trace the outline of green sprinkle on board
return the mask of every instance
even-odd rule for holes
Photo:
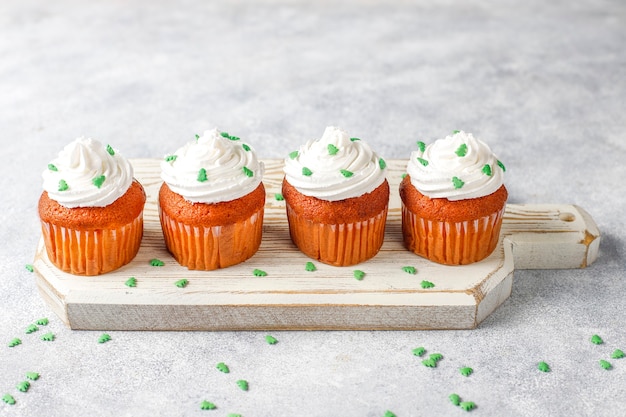
[[[258,269],[254,269],[253,271],[253,275],[257,277],[262,277],[267,276],[267,272],[263,271],[265,270]]]
[[[590,340],[591,342],[592,343],[598,345],[603,344],[603,339],[598,335],[593,335]]]
[[[353,273],[353,275],[355,279],[360,281],[364,279],[365,275],[365,272],[361,270],[354,270]]]
[[[441,361],[443,359],[443,355],[439,353],[434,353],[429,355],[429,358],[437,362]]]
[[[435,284],[429,281],[423,280],[420,284],[421,288],[426,289],[432,288],[435,287]]]
[[[305,266],[305,270],[311,272],[316,271],[317,269],[314,263],[309,261],[310,262],[307,262]]]
[[[177,155],[169,155],[165,157],[165,161],[168,162],[172,162],[176,161],[177,157]]]
[[[420,357],[424,355],[426,351],[427,350],[423,347],[418,347],[412,350],[413,355]]]
[[[384,159],[380,158],[379,157],[379,161],[378,161],[380,169],[383,170],[387,167],[386,161]]]
[[[273,195],[277,201],[284,201],[284,197],[281,193],[277,193]]]
[[[333,156],[337,154],[339,150],[336,146],[332,144],[328,144],[327,148],[329,155]]]
[[[35,324],[31,324],[26,328],[25,332],[26,334],[30,334],[39,330],[39,329]]]
[[[41,340],[44,341],[53,341],[55,340],[55,336],[53,333],[49,332],[41,336]]]
[[[470,411],[476,408],[476,406],[474,402],[470,401],[464,401],[459,404],[459,406],[460,408],[466,411]]]
[[[611,354],[611,358],[615,359],[619,359],[624,358],[625,355],[623,351],[619,349],[617,349]]]
[[[402,269],[405,272],[411,274],[416,274],[417,271],[415,267],[411,266],[403,266]]]
[[[313,173],[309,168],[305,167],[303,167],[302,170],[302,175],[305,176],[311,176]]]
[[[354,142],[355,141],[360,141],[360,138],[355,137],[351,137],[350,140],[350,141]]]
[[[386,410],[383,416],[384,417],[397,417],[395,413],[391,412],[390,410]]]
[[[506,168],[503,163],[499,160],[497,160],[497,165],[504,171],[502,172],[506,172]]]
[[[417,145],[419,150],[422,152],[424,152],[426,148],[426,144],[422,141],[417,141]]]
[[[452,178],[452,182],[455,189],[459,189],[463,187],[464,186],[464,182],[459,178],[455,176],[455,177]]]
[[[606,370],[610,370],[612,367],[611,363],[605,360],[599,360],[600,367]]]
[[[106,179],[106,176],[104,175],[100,175],[100,176],[93,178],[92,182],[94,186],[98,187],[96,188],[101,188],[101,187],[104,183]]]
[[[201,410],[212,410],[217,408],[215,404],[211,402],[205,400],[201,402],[200,407]]]
[[[455,152],[456,155],[460,157],[465,157],[467,153],[467,145],[465,144],[461,144],[457,149]]]
[[[244,391],[248,391],[249,387],[249,385],[247,381],[245,380],[237,380],[236,383],[240,389]]]
[[[37,320],[36,321],[35,323],[40,326],[47,326],[49,323],[49,319],[47,318],[41,318]]]
[[[459,371],[461,375],[465,376],[466,377],[470,376],[473,373],[473,369],[470,367],[461,367]]]
[[[489,164],[485,164],[482,169],[482,173],[488,176],[492,176],[492,170],[490,165]]]
[[[270,336],[269,334],[265,336],[265,340],[268,344],[273,345],[279,342],[278,341],[278,340],[271,335]]]
[[[34,381],[39,379],[40,375],[39,373],[35,372],[27,372],[26,374],[26,378]]]
[[[106,149],[108,153],[112,156],[116,155],[114,150],[111,146],[107,144]]]
[[[130,277],[124,284],[129,287],[132,288],[136,287],[137,285],[137,279],[134,277]]]
[[[550,372],[550,367],[546,362],[542,361],[537,364],[538,371],[539,370],[542,372]]]
[[[201,168],[198,173],[197,177],[197,181],[200,182],[205,182],[208,180],[207,176],[207,172],[205,168]]]
[[[254,176],[254,172],[250,169],[248,167],[244,166],[243,169],[243,173],[248,177],[252,177]]]
[[[16,389],[21,392],[26,392],[29,390],[30,386],[30,382],[28,381],[22,381],[16,385]]]
[[[249,152],[251,150],[250,146],[244,143],[242,143],[242,148],[247,152]]]
[[[3,402],[4,402],[10,405],[14,405],[16,402],[16,400],[9,394],[5,394],[2,398]]]
[[[112,339],[110,335],[106,333],[104,333],[98,337],[98,343],[102,344],[108,342]]]
[[[224,373],[228,373],[230,372],[229,368],[225,363],[221,362],[217,364],[216,367],[219,371]]]
[[[17,338],[14,338],[9,342],[8,347],[15,347],[21,344],[22,343],[21,339]]]
[[[435,368],[437,365],[437,361],[436,361],[431,358],[427,358],[429,359],[424,359],[422,362],[423,365],[430,368]]]
[[[296,159],[299,155],[299,151],[293,151],[288,155],[291,160]]]
[[[422,158],[418,157],[417,159],[419,163],[425,167],[429,165],[429,162],[426,160]]]
[[[34,268],[32,264],[26,264],[25,267],[25,269],[32,273],[33,271],[34,273]]]
[[[189,281],[188,280],[183,278],[175,282],[174,285],[179,288],[184,288],[188,285]]]
[[[454,393],[449,395],[449,399],[453,405],[457,406],[461,403],[461,399],[459,395]]]
[[[166,264],[162,261],[156,258],[154,258],[149,261],[149,262],[151,266],[157,267],[161,267],[165,265]]]
[[[50,163],[51,164],[47,164],[49,165],[47,166],[50,171],[54,171],[57,172],[58,170],[58,169],[54,164]]]
[[[66,191],[70,188],[69,187],[66,181],[62,179],[59,181],[58,190],[58,191],[63,192],[61,191]]]
[[[341,169],[340,171],[343,176],[347,178],[349,178],[353,176],[353,172],[349,171],[350,170]]]
[[[240,414],[234,413],[230,413],[226,416],[229,417],[242,417],[242,415]]]

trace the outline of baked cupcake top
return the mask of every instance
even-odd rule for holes
[[[505,167],[490,150],[489,146],[469,133],[462,131],[454,131],[454,133],[427,146],[422,142],[418,142],[419,149],[411,154],[407,169],[412,185],[423,194],[431,198],[446,198],[452,201],[482,197],[493,193],[503,185]]]
[[[161,162],[161,177],[172,191],[180,195],[186,200],[192,203],[204,203],[209,204],[233,200],[243,197],[257,188],[261,182],[264,171],[264,164],[258,161],[254,149],[249,145],[242,142],[240,138],[218,130],[206,130],[202,136],[196,136],[196,140],[190,141]]]
[[[330,126],[326,128],[322,138],[315,140],[310,140],[297,151],[292,152],[285,160],[284,172],[287,182],[304,195],[330,201],[337,201],[360,196],[373,191],[385,181],[386,167],[385,161],[374,153],[368,144],[356,138],[350,138],[346,132],[337,127]]]
[[[43,180],[43,188],[51,199],[68,208],[87,207],[105,207],[111,204],[127,192],[133,180],[133,169],[130,163],[118,151],[109,145],[105,146],[95,139],[81,137],[65,146],[55,159],[50,162],[42,174]]]

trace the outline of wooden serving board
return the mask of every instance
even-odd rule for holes
[[[158,218],[157,195],[161,184],[159,159],[136,159],[131,161],[135,169],[135,176],[144,186],[148,197],[144,213],[144,236],[139,253],[131,263],[111,273],[94,277],[75,276],[61,271],[50,263],[41,240],[34,261],[40,293],[56,314],[72,329],[111,330],[316,330],[473,329],[508,298],[511,292],[514,269],[584,268],[597,258],[600,234],[592,218],[581,208],[571,205],[507,205],[499,245],[492,255],[481,262],[464,266],[443,266],[424,259],[406,250],[402,244],[400,200],[397,189],[406,165],[406,160],[388,160],[388,179],[392,190],[384,244],[378,256],[355,267],[335,267],[316,262],[317,271],[307,272],[304,267],[311,259],[299,252],[290,240],[284,203],[274,197],[281,189],[283,160],[265,160],[266,172],[263,180],[267,193],[262,245],[256,255],[242,264],[215,271],[190,271],[176,263],[165,247]],[[165,261],[165,266],[156,267],[149,265],[153,257]],[[359,281],[352,275],[355,268],[364,271],[366,276]],[[137,287],[130,288],[124,284],[131,276],[137,278]],[[184,289],[173,284],[184,277],[190,282]],[[420,283],[425,280],[434,283],[434,288],[423,289]],[[253,270],[258,268],[267,272],[265,277],[254,276]],[[415,266],[416,274],[404,272],[402,266]]]

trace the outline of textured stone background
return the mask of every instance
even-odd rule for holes
[[[626,350],[625,167],[626,153],[626,3],[620,0],[554,1],[389,1],[305,2],[272,0],[219,2],[142,0],[81,2],[68,0],[42,1],[0,1],[0,243],[0,395],[11,392],[19,402],[13,407],[0,403],[0,414],[15,416],[152,416],[241,414],[245,416],[382,416],[388,408],[399,416],[453,416],[464,412],[451,405],[446,397],[453,392],[479,405],[473,414],[487,416],[613,416],[626,414],[626,360],[612,360],[615,369],[606,372],[597,365],[616,348]],[[31,262],[39,236],[36,205],[41,189],[40,172],[66,143],[83,134],[113,143],[130,157],[161,157],[202,130],[216,126],[247,139],[263,158],[279,158],[305,139],[318,137],[332,123],[366,140],[385,158],[407,158],[417,140],[431,141],[457,128],[470,131],[487,141],[506,165],[510,203],[576,203],[591,213],[603,234],[599,260],[587,270],[516,271],[512,296],[476,330],[411,332],[274,332],[280,343],[269,347],[258,332],[187,333],[111,332],[114,341],[101,345],[96,342],[101,332],[69,331],[42,301],[24,264]],[[58,340],[44,344],[37,335],[23,335],[25,326],[46,315]],[[438,369],[426,369],[410,352],[419,345],[445,356]],[[26,395],[14,387],[31,369],[43,374]],[[203,398],[217,403],[219,410],[202,412],[198,407]],[[535,369],[539,360],[549,361],[553,372],[544,375]],[[476,374],[464,379],[456,370],[463,365],[473,366]],[[233,382],[241,378],[250,380],[250,392],[240,391]],[[232,366],[227,376],[213,368],[221,360]],[[5,345],[16,335],[25,343],[12,350]],[[596,332],[606,344],[595,347],[588,340]]]

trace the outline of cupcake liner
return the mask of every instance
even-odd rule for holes
[[[261,243],[264,208],[263,206],[246,219],[232,224],[219,226],[190,226],[169,216],[159,206],[159,214],[164,237],[167,248],[179,264],[193,270],[213,270],[237,264],[246,260],[256,253]]]
[[[402,203],[402,222],[404,241],[405,245],[408,249],[421,256],[438,263],[450,265],[461,265],[468,264],[482,260],[491,254],[498,244],[503,215],[505,207],[489,215],[473,220],[458,222],[448,222],[424,219],[409,210],[406,206]]]
[[[109,229],[78,230],[42,221],[42,232],[48,257],[52,263],[60,269],[71,274],[92,276],[110,272],[130,262],[136,255],[139,249],[143,233],[143,212],[131,222],[121,227]]]
[[[308,220],[300,216],[287,204],[287,214],[291,239],[301,251],[308,256],[319,261],[336,266],[345,266],[357,264],[373,257],[379,252],[383,242],[387,212],[387,207],[375,216],[359,222],[340,224],[325,224]]]

